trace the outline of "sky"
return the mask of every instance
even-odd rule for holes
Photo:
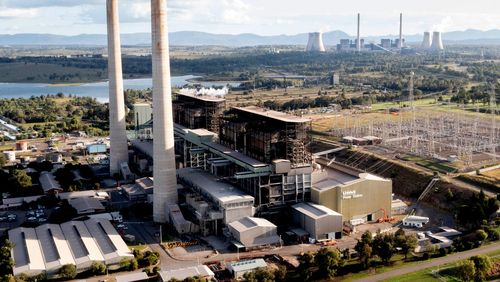
[[[419,34],[425,31],[439,31],[443,32],[470,29],[488,30],[500,28],[500,0],[339,0],[169,0],[167,4],[169,31],[197,31],[229,34],[252,33],[263,35],[294,34],[316,31],[342,30],[352,35],[356,34],[356,13],[361,13],[361,33],[365,35],[380,35],[397,34],[399,29],[399,12],[404,14],[404,34]],[[0,34],[31,33],[46,33],[66,35],[87,34],[106,34],[105,15],[105,0],[0,0]],[[119,0],[121,28],[122,33],[150,32],[150,0]]]

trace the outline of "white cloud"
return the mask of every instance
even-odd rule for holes
[[[1,8],[0,6],[0,18],[26,18],[33,17],[37,15],[38,11],[37,9],[31,9],[7,8]]]
[[[101,4],[104,5],[105,1],[103,0],[86,0],[82,1],[74,0],[0,0],[0,6],[6,7],[19,8],[29,8],[52,7],[72,7],[84,5],[97,5]]]

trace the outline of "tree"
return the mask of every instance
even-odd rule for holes
[[[287,268],[286,267],[282,265],[278,265],[278,267],[275,271],[274,273],[275,279],[278,282],[282,282],[286,281],[287,272]]]
[[[5,239],[2,244],[0,248],[0,273],[5,274],[13,273],[12,272],[12,270],[14,266],[14,261],[12,257],[11,256],[11,250],[13,249],[14,245],[13,243],[6,239]]]
[[[332,250],[328,248],[322,248],[315,256],[315,261],[319,268],[319,272],[328,278],[332,278],[336,273],[337,269],[343,264],[343,260],[341,258],[340,252],[337,250]]]
[[[302,254],[299,258],[300,265],[299,268],[299,272],[300,276],[303,281],[307,281],[312,277],[313,273],[311,269],[311,267],[315,266],[315,261],[314,256],[315,255],[310,252],[309,252]]]
[[[250,282],[271,282],[275,281],[275,277],[274,272],[270,271],[270,269],[266,268],[259,268],[254,271],[245,273],[243,276],[244,280]]]
[[[396,241],[396,246],[401,248],[402,253],[405,255],[405,260],[406,260],[409,253],[413,250],[414,250],[418,243],[418,240],[415,234],[412,234],[408,235],[396,236],[395,243]]]
[[[369,264],[369,261],[373,254],[373,250],[372,245],[373,242],[372,235],[369,231],[366,231],[366,232],[362,234],[361,240],[356,244],[355,249],[359,255],[359,258],[365,268],[367,268]]]
[[[106,273],[106,269],[107,269],[106,265],[102,262],[98,261],[94,261],[91,266],[91,272],[95,275],[102,275]]]
[[[491,270],[493,265],[490,257],[485,255],[478,255],[470,258],[470,259],[474,264],[474,265],[476,272],[476,279],[480,281],[486,280],[485,279],[487,275]]]
[[[378,235],[377,235],[373,241],[373,250],[375,255],[379,256],[383,263],[386,264],[388,263],[394,254],[396,250],[394,246],[394,236],[390,234],[384,235],[380,234]]]
[[[457,277],[461,279],[463,281],[471,281],[474,279],[475,275],[476,272],[474,263],[470,260],[463,260],[457,264],[456,269],[455,267]]]
[[[69,280],[75,278],[77,274],[77,270],[75,265],[73,264],[68,264],[64,265],[60,268],[59,273],[61,277],[61,278]]]
[[[484,230],[480,229],[476,230],[475,234],[476,240],[481,241],[481,244],[488,236],[488,235]]]
[[[14,184],[16,187],[22,190],[25,190],[31,187],[32,185],[32,180],[30,176],[23,170],[15,170],[12,175]]]

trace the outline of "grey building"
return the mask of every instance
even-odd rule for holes
[[[234,239],[236,240],[244,246],[245,250],[253,249],[269,245],[276,245],[280,244],[281,240],[277,233],[277,226],[267,220],[262,218],[250,217],[246,217],[239,220],[229,223],[228,226],[230,232]]]
[[[337,239],[341,238],[342,234],[343,223],[341,214],[321,205],[310,203],[303,202],[292,206],[293,212],[293,222],[309,233],[310,237],[316,240],[329,239]]]

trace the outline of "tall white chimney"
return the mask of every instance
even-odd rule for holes
[[[167,221],[166,207],[170,204],[176,204],[178,200],[176,174],[174,143],[171,83],[170,78],[169,45],[168,38],[167,15],[166,11],[167,5],[167,0],[151,0],[152,28],[152,59],[153,63],[152,67],[153,79],[153,129],[154,139],[153,144],[154,148],[153,167],[154,186],[153,191],[153,212],[154,222],[163,223]]]
[[[357,35],[356,46],[357,52],[360,52],[361,50],[360,32],[360,13],[358,13],[357,18]]]
[[[432,50],[439,51],[444,49],[443,42],[442,44],[441,32],[433,32],[433,35],[431,47]]]
[[[401,49],[403,48],[403,18],[402,13],[400,13],[400,20],[399,37],[398,48]]]
[[[309,33],[309,37],[308,44],[307,43],[306,51],[311,52],[325,52],[325,49],[323,43],[322,37],[322,33],[320,32],[312,32],[314,33]]]
[[[432,43],[430,42],[432,42],[430,34],[430,32],[424,32],[423,43],[422,41],[421,48],[424,49],[430,49]]]
[[[128,161],[128,143],[126,134],[125,109],[123,86],[121,54],[121,47],[119,23],[118,4],[118,0],[107,0],[107,21],[108,43],[108,67],[109,89],[109,107],[110,129],[110,175],[120,172],[120,163]]]

